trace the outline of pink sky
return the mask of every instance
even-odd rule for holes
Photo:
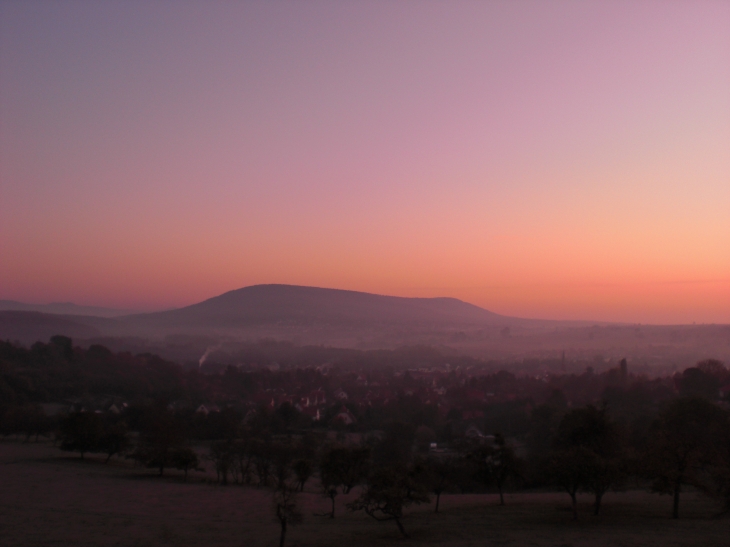
[[[6,2],[0,3],[0,298],[37,303],[59,301],[149,310],[190,304],[235,288],[258,283],[304,284],[407,296],[455,296],[499,313],[531,317],[673,323],[730,321],[730,2],[649,2]]]

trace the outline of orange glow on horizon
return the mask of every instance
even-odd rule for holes
[[[664,323],[730,322],[730,4],[707,1],[672,3],[557,2],[532,4],[453,2],[439,4],[201,3],[184,4],[0,3],[0,277],[0,298],[35,303],[60,302],[149,310],[188,305],[240,287],[262,283],[310,285],[404,296],[453,296],[502,314],[525,317]]]

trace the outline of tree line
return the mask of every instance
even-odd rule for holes
[[[652,424],[643,446],[631,445],[626,431],[609,415],[607,408],[591,405],[562,412],[546,446],[522,456],[502,434],[462,439],[447,451],[419,450],[412,426],[393,422],[385,431],[354,442],[309,432],[273,435],[268,427],[271,416],[259,414],[244,420],[231,411],[227,437],[209,442],[203,455],[184,431],[183,420],[163,404],[153,404],[137,415],[138,438],[132,442],[124,415],[111,419],[95,412],[75,412],[61,419],[57,433],[61,449],[86,454],[96,452],[106,456],[123,455],[163,474],[169,467],[183,471],[185,478],[205,460],[212,466],[221,485],[237,484],[271,489],[281,506],[282,531],[296,519],[296,496],[312,480],[331,506],[322,516],[335,518],[336,497],[359,487],[360,495],[347,506],[352,511],[362,511],[377,520],[393,520],[403,536],[407,536],[402,520],[404,507],[435,500],[434,510],[438,512],[441,493],[498,491],[501,505],[505,503],[504,490],[560,489],[569,496],[574,518],[578,518],[577,493],[586,491],[594,497],[592,511],[598,516],[606,493],[640,485],[672,497],[671,517],[679,518],[681,493],[690,486],[720,501],[723,513],[730,512],[730,414],[706,398],[696,397],[676,397],[662,410]]]
[[[27,442],[44,435],[83,458],[92,453],[130,459],[163,475],[170,469],[180,470],[184,478],[207,465],[215,471],[218,483],[271,489],[284,543],[288,528],[302,517],[297,497],[307,484],[313,485],[330,504],[322,518],[335,518],[337,496],[355,491],[358,496],[348,504],[348,510],[361,511],[377,520],[392,520],[404,537],[403,509],[433,500],[438,512],[441,494],[495,491],[504,505],[504,491],[559,489],[569,498],[574,517],[578,519],[577,493],[586,492],[593,496],[593,512],[599,516],[605,494],[638,486],[671,496],[671,517],[679,518],[683,491],[691,487],[717,500],[723,513],[730,511],[730,419],[719,389],[730,379],[726,366],[714,360],[704,361],[670,378],[650,380],[628,376],[625,363],[604,374],[566,375],[549,384],[504,373],[471,377],[453,371],[443,377],[444,397],[466,398],[469,390],[488,389],[517,394],[526,385],[552,390],[539,401],[529,398],[482,406],[481,428],[490,427],[486,436],[477,426],[464,431],[470,406],[454,407],[444,417],[435,406],[406,393],[420,387],[416,375],[393,376],[395,399],[381,407],[358,408],[347,403],[360,422],[347,426],[324,420],[316,425],[290,403],[246,405],[222,404],[217,411],[197,412],[194,406],[177,404],[181,395],[204,391],[228,382],[245,395],[293,380],[319,388],[353,375],[349,372],[340,376],[315,370],[241,372],[229,369],[210,378],[149,356],[115,355],[101,347],[77,348],[66,337],[54,337],[49,344],[35,344],[30,350],[0,343],[0,391],[11,396],[0,398],[0,435],[20,435]],[[76,402],[71,411],[53,418],[42,411],[38,401],[53,401],[57,394],[78,393],[85,388],[85,396],[121,389],[136,395],[114,412]],[[581,399],[580,388],[593,394]]]

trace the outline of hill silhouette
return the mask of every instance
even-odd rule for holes
[[[38,312],[46,314],[105,317],[116,317],[130,314],[135,310],[125,310],[93,306],[83,306],[68,302],[61,302],[46,304],[31,304],[10,300],[0,300],[0,311],[15,311]]]
[[[255,285],[231,291],[187,307],[160,312],[112,317],[41,313],[28,311],[0,311],[0,340],[17,340],[29,345],[36,341],[47,341],[51,335],[62,334],[87,344],[100,343],[119,351],[138,353],[155,353],[180,361],[196,361],[213,351],[217,362],[234,363],[241,344],[264,340],[287,341],[296,345],[322,345],[340,348],[389,349],[407,346],[431,346],[491,359],[560,359],[563,354],[602,363],[605,358],[627,358],[653,366],[681,362],[690,365],[709,356],[730,361],[730,325],[644,325],[571,321],[532,320],[503,316],[454,298],[406,298],[343,290],[286,285]]]
[[[423,326],[444,327],[448,326],[502,324],[514,319],[499,315],[455,298],[410,298],[379,295],[362,292],[323,288],[287,285],[268,284],[251,286],[227,292],[221,295],[187,307],[168,311],[127,316],[121,319],[126,323],[142,326],[169,328],[179,327],[232,328],[269,325],[286,326],[327,326],[370,327],[397,326],[419,327]]]
[[[0,339],[12,341],[18,341],[25,344],[31,344],[37,341],[47,341],[52,335],[61,334],[75,338],[92,338],[100,335],[101,331],[84,316],[68,316],[28,311],[5,310],[0,312]],[[96,318],[92,318],[96,322]]]

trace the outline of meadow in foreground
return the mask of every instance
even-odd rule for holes
[[[147,545],[213,546],[278,545],[279,527],[273,513],[271,491],[252,487],[215,485],[209,472],[194,475],[185,483],[180,473],[161,478],[154,473],[116,458],[104,466],[102,458],[82,461],[46,443],[22,443],[8,440],[0,443],[0,525],[4,544],[43,546],[71,544],[82,546]],[[331,519],[314,515],[329,510],[329,502],[312,483],[300,496],[303,513],[303,523],[290,528],[287,546],[362,546],[380,543],[445,546],[498,545],[571,546],[617,545],[634,546],[727,545],[728,519],[711,517],[718,509],[707,498],[687,491],[683,503],[682,519],[669,519],[670,498],[642,491],[607,493],[601,517],[592,516],[589,496],[580,497],[579,520],[573,521],[568,495],[557,493],[530,493],[508,494],[505,507],[499,507],[497,494],[442,495],[439,515],[433,513],[433,503],[407,509],[404,521],[412,538],[404,540],[392,523],[377,523],[363,514],[347,512],[345,504],[358,496],[357,490],[337,497],[337,518]]]

